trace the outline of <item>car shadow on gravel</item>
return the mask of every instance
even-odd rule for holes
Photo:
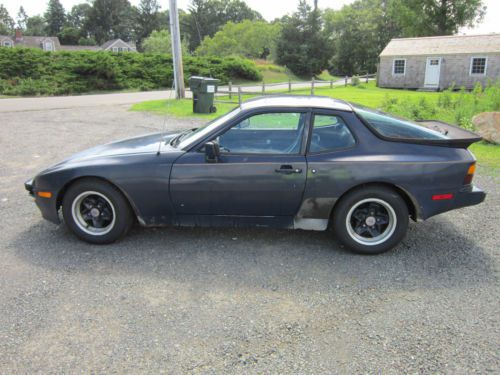
[[[94,275],[129,275],[160,278],[180,282],[188,282],[202,288],[218,283],[252,287],[263,287],[297,290],[352,286],[363,288],[390,288],[403,289],[426,288],[449,288],[475,285],[494,281],[493,259],[480,243],[464,235],[460,229],[447,219],[443,217],[416,224],[411,224],[405,240],[395,249],[379,256],[363,256],[354,254],[342,248],[330,232],[316,232],[263,229],[246,229],[160,228],[156,229],[134,228],[128,236],[118,243],[104,246],[89,245],[76,239],[64,226],[57,226],[41,221],[19,234],[10,245],[20,258],[37,266],[65,272],[87,273]]]

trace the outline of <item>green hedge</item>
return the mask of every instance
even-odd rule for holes
[[[136,89],[147,90],[172,87],[173,72],[171,56],[162,54],[118,53],[86,51],[72,52],[46,52],[37,49],[19,48],[0,48],[0,94],[9,95],[65,95],[102,90]],[[189,56],[184,58],[184,71],[186,79],[192,75],[209,76],[220,79],[223,84],[235,79],[261,80],[262,76],[252,61],[234,57],[223,58],[211,57],[195,57]]]

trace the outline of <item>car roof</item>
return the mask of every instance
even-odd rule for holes
[[[267,107],[286,107],[293,108],[298,107],[319,108],[339,110],[352,112],[352,108],[350,104],[342,100],[334,99],[330,97],[320,96],[308,96],[286,95],[280,95],[278,96],[269,96],[253,98],[242,103],[241,108],[244,110]]]

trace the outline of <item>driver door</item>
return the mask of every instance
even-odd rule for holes
[[[305,187],[307,167],[305,155],[305,135],[310,115],[306,112],[288,112],[284,111],[251,115],[208,141],[217,142],[221,150],[217,162],[207,162],[203,148],[188,152],[178,159],[172,169],[170,184],[171,198],[177,215],[217,215],[240,216],[294,216],[298,210]]]

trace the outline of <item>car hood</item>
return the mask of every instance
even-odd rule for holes
[[[79,152],[64,160],[59,164],[84,160],[93,158],[97,158],[119,156],[135,154],[140,154],[155,153],[159,151],[166,152],[172,149],[163,146],[178,133],[158,133],[126,139],[98,146]]]
[[[122,140],[94,147],[75,154],[44,170],[39,174],[46,174],[77,165],[101,163],[103,159],[114,158],[130,155],[153,154],[159,151],[164,155],[169,154],[175,155],[179,150],[169,145],[169,141],[179,132],[173,132],[171,133],[156,133]]]

